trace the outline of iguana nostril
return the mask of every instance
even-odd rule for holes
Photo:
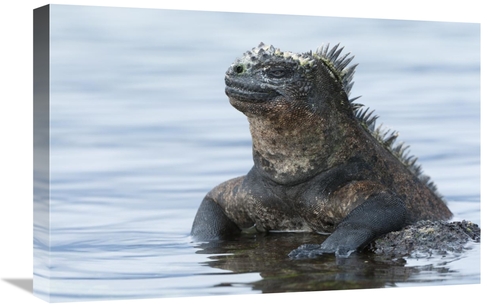
[[[239,64],[241,65],[238,65],[234,66],[233,71],[238,74],[242,73],[244,70],[243,65]]]

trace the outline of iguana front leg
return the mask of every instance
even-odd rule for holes
[[[245,227],[254,224],[248,218],[245,212],[245,199],[240,196],[246,194],[242,191],[248,191],[244,188],[246,176],[234,178],[218,185],[209,192],[202,201],[200,206],[197,212],[192,226],[191,235],[195,241],[208,241],[228,238],[241,233],[241,227]]]
[[[206,196],[203,200],[197,212],[192,226],[191,235],[196,241],[209,241],[226,238],[236,234],[240,233],[240,229],[234,222],[229,219],[221,207],[213,199],[208,196]]]
[[[387,192],[382,192],[369,198],[349,213],[336,228],[332,234],[321,244],[307,244],[303,245],[289,253],[289,257],[294,258],[313,258],[324,253],[333,253],[338,257],[347,257],[353,252],[362,248],[376,238],[384,234],[401,229],[406,225],[406,208],[404,202],[398,197]]]

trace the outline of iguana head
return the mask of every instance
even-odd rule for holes
[[[321,47],[315,52],[300,53],[283,52],[273,46],[262,44],[245,53],[231,65],[226,73],[226,93],[234,107],[249,116],[271,116],[288,111],[294,112],[313,113],[319,114],[339,108],[344,109],[350,107],[348,98],[355,66],[346,69],[352,58],[347,58],[348,54],[339,58],[342,48],[337,49],[338,45],[331,49]]]

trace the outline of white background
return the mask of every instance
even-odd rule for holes
[[[438,306],[442,304],[463,306],[474,305],[485,306],[499,303],[492,295],[498,278],[498,266],[494,263],[497,239],[492,236],[500,232],[493,227],[498,224],[497,201],[494,193],[498,169],[496,144],[499,138],[497,105],[500,101],[497,89],[500,26],[498,20],[498,9],[491,0],[461,1],[426,0],[412,1],[367,0],[333,1],[269,1],[253,0],[242,3],[234,1],[229,4],[222,1],[108,1],[59,1],[55,4],[97,5],[102,6],[179,9],[196,10],[336,16],[467,22],[481,23],[481,199],[482,251],[481,269],[481,285],[428,287],[423,288],[360,290],[262,295],[240,295],[234,296],[92,302],[84,303],[61,303],[56,305],[125,306],[171,306],[195,304],[214,306],[234,304],[240,306],[299,306],[315,304],[348,305],[368,304],[372,306]],[[49,3],[41,1],[11,1],[3,3],[0,13],[1,30],[0,85],[0,207],[1,247],[0,276],[0,306],[39,306],[48,304],[7,280],[32,278],[32,72],[32,23],[33,9]]]

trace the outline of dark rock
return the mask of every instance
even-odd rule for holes
[[[467,250],[470,242],[480,243],[480,229],[478,225],[468,221],[459,221],[451,222],[426,220],[424,221],[419,221],[412,225],[407,226],[401,230],[389,233],[379,238],[372,243],[369,248],[377,254],[393,258],[409,257],[420,258],[426,258],[438,256],[445,256],[451,253],[461,253]]]

